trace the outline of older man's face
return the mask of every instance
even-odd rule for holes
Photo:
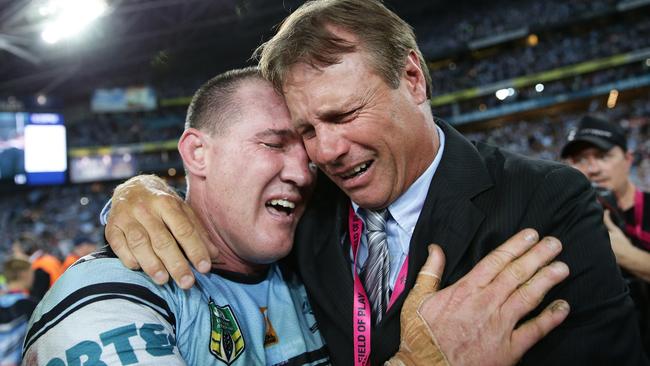
[[[307,64],[301,63],[292,66],[283,88],[294,126],[302,138],[309,157],[355,202],[366,208],[379,208],[386,207],[404,193],[422,171],[422,154],[417,150],[423,147],[422,136],[431,136],[425,133],[419,106],[423,102],[417,99],[404,81],[397,89],[393,89],[368,65],[366,52],[361,51],[343,55],[339,63],[318,70]]]

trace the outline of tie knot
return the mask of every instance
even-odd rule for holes
[[[381,232],[385,231],[387,217],[388,219],[388,209],[376,210],[378,211],[370,210],[366,210],[366,223],[368,232],[377,231],[381,231]]]

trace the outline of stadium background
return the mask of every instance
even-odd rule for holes
[[[82,234],[103,239],[97,215],[116,184],[140,172],[161,174],[178,186],[183,186],[182,164],[176,149],[176,138],[182,133],[185,109],[194,90],[205,80],[227,69],[251,65],[250,55],[259,43],[269,38],[275,25],[303,1],[245,0],[0,0],[0,153],[9,150],[10,132],[22,119],[16,113],[26,112],[36,116],[60,116],[66,128],[66,170],[63,184],[30,184],[23,171],[0,176],[0,263],[10,254],[12,242],[22,233],[33,233],[56,254],[63,256],[70,250],[74,238]],[[403,1],[386,1],[387,5],[414,26],[421,50],[429,63],[433,81],[433,114],[450,122],[471,139],[485,141],[528,156],[556,160],[568,130],[586,113],[603,115],[626,128],[635,159],[633,170],[634,181],[643,188],[650,189],[650,0],[587,0]],[[31,148],[40,151],[46,171],[50,160],[47,137]],[[0,163],[6,164],[10,159],[0,155]]]

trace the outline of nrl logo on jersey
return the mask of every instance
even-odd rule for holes
[[[214,356],[228,365],[232,364],[243,352],[245,348],[245,341],[242,334],[240,326],[230,305],[217,306],[211,298],[208,305],[210,310],[211,320],[211,336],[209,350]]]

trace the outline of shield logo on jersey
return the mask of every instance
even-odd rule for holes
[[[245,348],[245,341],[242,334],[240,326],[230,305],[217,306],[211,298],[208,304],[211,316],[211,336],[209,348],[211,353],[218,359],[224,362],[225,364],[230,365],[242,354]]]

